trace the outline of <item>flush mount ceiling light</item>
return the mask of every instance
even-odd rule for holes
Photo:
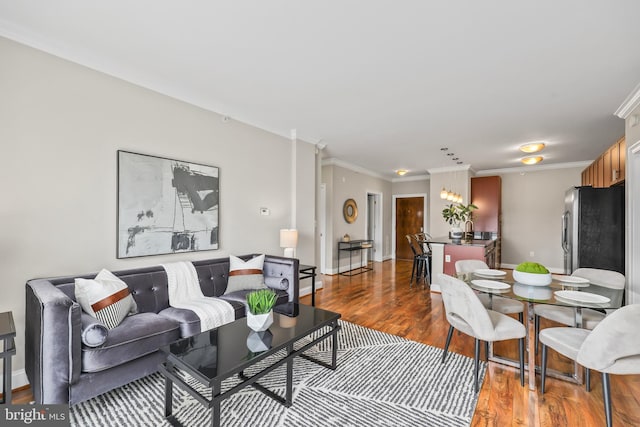
[[[404,169],[399,169],[395,171],[397,175],[402,176],[403,176],[408,173],[408,170]]]
[[[540,151],[544,149],[546,145],[545,143],[541,142],[537,142],[533,143],[525,144],[519,147],[520,151],[524,152],[525,153],[535,153]]]
[[[544,157],[540,156],[529,156],[531,157],[526,157],[521,159],[521,162],[526,165],[533,165],[538,163],[542,161]]]

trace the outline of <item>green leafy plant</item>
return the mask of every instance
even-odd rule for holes
[[[255,315],[264,314],[268,313],[272,309],[275,304],[277,296],[275,292],[269,289],[263,289],[254,291],[247,294],[246,298],[249,309],[251,313]]]
[[[465,222],[471,218],[472,212],[474,210],[478,207],[472,204],[465,205],[461,203],[455,204],[452,203],[443,209],[442,214],[443,218],[451,225],[458,224]]]
[[[533,262],[523,262],[516,267],[517,271],[530,273],[537,274],[548,274],[549,270],[541,264]]]

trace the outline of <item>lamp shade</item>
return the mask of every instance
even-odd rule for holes
[[[298,241],[298,231],[295,229],[280,229],[280,248],[296,248]]]

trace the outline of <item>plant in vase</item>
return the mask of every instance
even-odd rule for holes
[[[472,204],[465,205],[461,203],[456,204],[452,203],[444,208],[442,212],[443,219],[451,225],[451,237],[455,239],[461,238],[463,234],[460,224],[468,221],[471,219],[472,211],[478,208]]]
[[[273,310],[277,297],[275,291],[268,289],[260,289],[262,290],[253,291],[247,294],[246,298],[247,304],[247,325],[253,330],[258,332],[267,330],[273,322]]]

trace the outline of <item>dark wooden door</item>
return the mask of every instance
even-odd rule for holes
[[[397,198],[396,201],[396,259],[409,260],[413,260],[413,253],[410,248],[406,238],[406,234],[415,234],[423,231],[424,221],[424,197],[409,197],[405,198]]]

